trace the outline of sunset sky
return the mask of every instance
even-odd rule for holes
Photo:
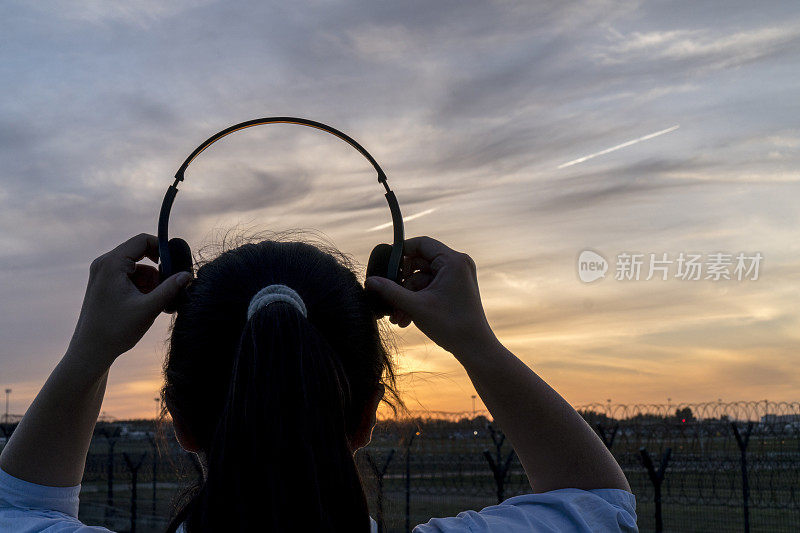
[[[67,346],[79,312],[91,260],[135,234],[155,231],[161,199],[181,161],[206,137],[236,122],[272,115],[300,116],[334,125],[362,143],[382,165],[407,217],[406,236],[430,235],[475,258],[486,313],[499,338],[574,404],[727,400],[800,400],[800,15],[795,2],[671,2],[589,1],[513,2],[480,0],[463,2],[197,2],[4,2],[0,15],[0,388],[11,388],[11,413],[23,413]],[[391,240],[390,216],[372,168],[344,142],[315,130],[283,125],[246,130],[217,143],[192,165],[175,203],[170,229],[197,249],[237,224],[250,230],[316,229],[364,265],[374,244]],[[457,362],[413,327],[396,331],[404,397],[411,409],[470,411],[473,388]],[[114,365],[103,411],[113,417],[154,416],[169,315],[162,315],[140,344]],[[699,255],[762,255],[758,280],[677,280],[673,263],[666,279],[634,280],[615,280],[618,254]],[[586,249],[610,261],[606,278],[587,284],[578,279],[577,258]]]

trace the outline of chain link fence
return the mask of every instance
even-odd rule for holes
[[[627,405],[593,404],[577,408],[599,435],[625,471],[637,500],[638,523],[641,531],[797,531],[800,516],[800,403],[761,402],[748,402],[657,405]],[[425,412],[403,418],[378,421],[370,445],[355,455],[368,496],[371,514],[383,532],[405,532],[433,517],[451,516],[468,509],[478,510],[513,496],[532,492],[526,476],[504,433],[482,412],[457,413]],[[181,451],[167,427],[162,440],[156,437],[154,421],[99,422],[88,457],[81,495],[80,519],[118,531],[163,531],[177,495],[203,474],[194,457]],[[1,443],[15,427],[5,423]]]

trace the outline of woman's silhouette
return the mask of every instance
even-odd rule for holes
[[[413,324],[463,364],[481,398],[512,443],[535,493],[511,498],[502,504],[417,526],[416,532],[636,531],[635,501],[622,471],[598,437],[569,404],[497,340],[485,316],[478,291],[476,266],[470,257],[426,236],[406,240],[402,285],[380,278],[368,278],[364,289],[342,255],[300,242],[264,241],[235,248],[204,264],[182,298],[171,331],[162,396],[182,448],[197,454],[203,466],[205,479],[171,521],[170,529],[191,533],[211,531],[264,531],[369,532],[371,520],[352,454],[368,443],[380,400],[394,400],[394,370],[367,299],[369,290],[394,308],[390,320],[401,327]],[[144,256],[157,261],[157,239],[141,233],[92,262],[87,291],[76,328],[66,353],[25,415],[0,457],[0,531],[107,531],[82,524],[77,518],[78,498],[85,460],[112,362],[138,342],[164,308],[190,280],[179,273],[159,284],[156,268],[138,263]]]

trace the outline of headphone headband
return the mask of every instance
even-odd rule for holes
[[[386,175],[373,157],[356,141],[341,131],[323,123],[306,119],[294,117],[266,117],[239,123],[229,127],[211,136],[193,151],[183,163],[175,175],[176,181],[183,181],[186,168],[203,151],[218,140],[234,132],[251,127],[266,124],[278,123],[295,124],[315,128],[334,135],[351,145],[369,161],[378,173],[378,182],[386,183]]]
[[[174,183],[170,185],[164,197],[160,211],[158,226],[158,235],[161,277],[163,279],[174,273],[172,259],[169,247],[168,227],[171,208],[178,191],[177,185],[184,180],[186,169],[203,151],[218,140],[234,132],[251,127],[265,124],[280,123],[293,124],[316,128],[336,136],[346,142],[354,148],[372,164],[378,175],[378,180],[385,188],[385,196],[391,212],[393,228],[393,243],[388,265],[389,273],[398,273],[403,253],[404,231],[402,217],[396,197],[388,185],[386,175],[377,162],[361,145],[349,136],[335,128],[322,123],[302,118],[281,116],[283,117],[268,117],[242,122],[229,127],[211,136],[194,150],[182,164],[176,173]],[[393,274],[388,277],[394,278]]]

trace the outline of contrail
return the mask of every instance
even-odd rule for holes
[[[413,220],[429,214],[435,211],[437,208],[431,208],[421,212],[411,215],[403,217],[403,221],[405,222]],[[366,231],[375,231],[383,229],[392,226],[391,222],[383,224],[371,228]]]
[[[598,152],[586,156],[561,164],[556,168],[560,169],[580,163],[598,156],[603,155],[640,142],[651,139],[676,130],[681,126],[677,125],[672,126],[672,127],[647,135],[637,138]]]

